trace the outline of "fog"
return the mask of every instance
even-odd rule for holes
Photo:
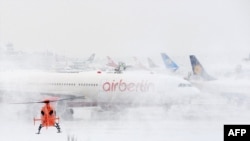
[[[171,1],[154,0],[120,1],[111,0],[103,1],[99,0],[89,1],[76,0],[72,1],[64,0],[45,0],[41,1],[23,0],[0,0],[0,75],[1,89],[10,77],[4,75],[6,71],[14,77],[18,73],[25,73],[28,77],[30,72],[56,72],[61,70],[66,71],[74,65],[73,61],[86,60],[93,53],[97,54],[90,70],[100,70],[106,63],[106,56],[111,56],[116,61],[124,61],[128,64],[134,64],[133,56],[137,57],[145,65],[147,56],[151,58],[159,65],[164,68],[160,55],[161,51],[167,53],[180,67],[181,73],[180,77],[186,76],[191,70],[189,55],[196,55],[208,73],[216,78],[216,83],[209,84],[199,83],[197,87],[200,91],[199,95],[191,100],[189,104],[175,104],[156,107],[131,107],[113,111],[103,111],[99,108],[83,108],[75,109],[74,121],[60,120],[62,133],[58,134],[55,128],[42,129],[41,134],[37,135],[38,124],[33,125],[33,116],[39,116],[40,105],[14,105],[9,103],[14,101],[23,102],[27,100],[39,100],[36,94],[29,96],[25,92],[30,88],[24,87],[12,87],[13,93],[4,93],[0,88],[1,96],[0,113],[1,111],[0,124],[1,140],[37,140],[65,140],[69,141],[130,140],[164,140],[178,141],[185,140],[200,141],[213,140],[218,141],[223,139],[223,124],[249,124],[249,111],[250,65],[247,59],[250,53],[250,2],[246,0],[215,0],[205,1],[193,0],[187,1],[183,0]],[[26,80],[17,80],[21,82]]]
[[[82,57],[87,56],[94,52],[103,58],[107,55],[119,57],[120,56],[158,56],[159,52],[166,52],[173,56],[187,56],[190,54],[194,54],[207,57],[212,56],[229,59],[234,58],[234,54],[241,56],[248,55],[249,51],[250,23],[249,10],[250,5],[248,1],[244,0],[237,1],[231,0],[230,1],[224,0],[201,1],[197,0],[186,1],[182,0],[176,1],[163,1],[159,0],[155,1],[148,0],[144,1],[116,1],[112,0],[104,1],[84,1],[78,0],[74,1],[60,0],[49,1],[47,0],[39,2],[30,0],[19,1],[13,0],[7,1],[1,0],[0,7],[0,21],[0,40],[2,45],[11,42],[17,49],[31,52],[48,50],[54,52],[64,55]]]
[[[240,101],[229,101],[225,98],[217,95],[202,93],[201,98],[194,100],[192,105],[174,105],[169,109],[165,107],[151,107],[127,108],[120,111],[108,111],[98,112],[98,109],[94,108],[75,109],[75,120],[73,121],[61,120],[60,122],[62,133],[56,133],[56,128],[50,127],[48,129],[43,128],[40,135],[35,134],[38,128],[38,122],[34,127],[31,114],[26,111],[32,107],[27,108],[26,105],[19,105],[1,104],[1,126],[0,128],[2,140],[34,140],[38,141],[43,140],[72,140],[76,141],[91,140],[89,141],[106,140],[144,140],[148,141],[153,140],[168,140],[179,141],[184,139],[197,141],[202,140],[208,141],[213,140],[218,141],[223,139],[223,124],[249,124],[249,105],[236,103]]]
[[[38,141],[47,140],[55,140],[80,141],[87,140],[91,141],[108,140],[130,140],[134,141],[141,140],[149,141],[154,140],[170,140],[174,141],[189,140],[199,141],[201,140],[208,141],[212,140],[219,141],[223,139],[223,126],[226,124],[249,124],[249,90],[250,86],[246,86],[248,89],[243,89],[246,84],[250,84],[248,78],[238,78],[237,82],[233,76],[225,79],[222,75],[219,79],[221,84],[225,84],[226,87],[219,85],[212,88],[204,86],[200,93],[191,99],[189,103],[177,103],[173,101],[169,104],[158,106],[125,107],[118,109],[104,110],[100,107],[82,108],[74,108],[74,121],[65,120],[61,117],[60,122],[62,133],[57,133],[56,128],[51,127],[42,129],[39,135],[35,134],[38,129],[39,123],[33,124],[33,117],[39,117],[41,104],[24,105],[20,104],[10,104],[13,102],[25,102],[33,100],[36,101],[40,99],[39,93],[26,93],[30,87],[11,87],[16,92],[4,96],[1,100],[0,108],[1,116],[0,125],[1,140],[34,140]],[[1,88],[3,88],[5,83],[10,79],[23,73],[26,79],[18,79],[17,82],[25,82],[31,73],[36,73],[36,71],[27,69],[28,70],[18,70],[2,71],[1,76]],[[244,93],[235,93],[230,89],[235,86],[238,91]],[[180,102],[185,98],[181,96],[178,96]],[[219,90],[226,91],[230,93],[222,93]],[[221,70],[222,74],[228,70]],[[135,71],[129,73],[135,73],[140,74]],[[156,97],[160,95],[154,93]],[[230,87],[227,86],[230,81]],[[174,95],[179,93],[170,93]],[[5,76],[2,74],[10,74]]]

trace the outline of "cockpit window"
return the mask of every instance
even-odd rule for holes
[[[180,87],[192,87],[192,85],[187,83],[181,83],[177,86]]]

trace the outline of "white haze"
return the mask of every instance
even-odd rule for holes
[[[204,140],[202,141],[219,141],[223,139],[223,128],[224,124],[249,124],[249,120],[250,116],[249,111],[249,101],[248,90],[245,95],[229,94],[229,95],[216,92],[211,93],[203,91],[197,96],[191,99],[190,103],[176,104],[176,101],[172,101],[172,105],[166,105],[155,107],[133,107],[104,111],[99,108],[76,108],[74,116],[75,120],[74,121],[60,120],[60,124],[62,129],[62,133],[58,134],[55,128],[51,127],[47,129],[43,128],[40,135],[35,134],[38,129],[39,121],[34,127],[33,122],[33,117],[38,117],[40,108],[43,105],[32,105],[8,104],[11,102],[15,102],[35,100],[36,101],[41,97],[34,93],[28,95],[24,92],[30,89],[27,87],[16,87],[14,86],[12,90],[17,90],[18,92],[14,93],[13,97],[5,96],[0,105],[1,118],[0,123],[1,140],[16,141],[16,140],[29,141],[55,140],[66,141],[86,141],[84,140],[93,141],[105,140],[109,141],[118,140],[125,141],[129,140],[134,141],[142,140],[147,141],[157,140],[162,141],[168,140],[175,141],[189,140],[196,141]],[[24,72],[27,77],[30,72],[24,70],[22,71],[12,71],[8,74],[17,75]],[[239,88],[250,81],[237,81],[237,85]],[[5,78],[8,83],[8,77],[1,76],[1,81]],[[234,79],[228,79],[224,81],[226,83]],[[182,97],[179,97],[179,101],[183,100]],[[231,89],[229,88],[224,88],[224,90]],[[22,82],[26,80],[18,80]],[[157,97],[157,93],[153,94]]]
[[[218,0],[204,1],[194,0],[188,1],[182,0],[174,1],[148,0],[144,1],[138,0],[118,1],[114,0],[100,1],[102,0],[88,1],[76,0],[72,1],[64,0],[47,0],[39,1],[25,0],[21,1],[15,0],[1,0],[0,3],[0,41],[2,45],[11,42],[17,49],[31,52],[47,50],[65,55],[81,57],[87,56],[94,52],[99,56],[104,57],[107,55],[114,56],[158,56],[159,52],[166,52],[172,56],[187,56],[190,54],[207,57],[213,56],[222,59],[231,59],[248,55],[250,43],[248,39],[250,38],[250,19],[249,15],[250,3],[246,0],[234,1],[236,0]]]
[[[203,1],[195,0],[187,1],[183,0],[173,1],[150,0],[124,1],[110,0],[106,1],[96,0],[92,1],[74,0],[45,0],[41,1],[25,0],[0,0],[0,44],[3,49],[7,43],[12,43],[16,51],[28,52],[47,51],[73,57],[86,58],[93,53],[103,61],[106,55],[116,58],[124,58],[129,60],[131,56],[138,56],[144,63],[146,57],[151,57],[159,64],[163,64],[158,53],[165,52],[179,65],[191,70],[188,55],[192,54],[196,55],[209,74],[218,77],[227,77],[226,72],[233,72],[242,59],[248,56],[250,52],[250,16],[250,3],[246,0],[219,0]],[[39,116],[39,106],[13,105],[8,103],[13,99],[17,101],[30,99],[35,97],[17,97],[25,94],[20,92],[12,97],[6,96],[0,105],[0,125],[1,140],[15,141],[20,140],[24,141],[67,140],[68,136],[77,138],[77,141],[124,140],[136,141],[141,140],[162,140],[181,141],[185,140],[200,141],[223,141],[223,124],[249,124],[249,95],[225,95],[203,91],[188,105],[174,105],[170,107],[150,107],[130,108],[119,111],[96,112],[97,108],[76,109],[75,121],[61,121],[62,133],[57,135],[55,128],[42,129],[42,135],[36,135],[38,124],[33,125],[33,116]],[[19,60],[24,68],[32,67],[38,70],[47,66],[41,66],[50,61],[46,60],[40,61],[35,55],[33,59]],[[18,67],[16,62],[2,56],[0,57],[8,61],[0,69],[11,68],[12,73]],[[245,81],[236,81],[239,87],[249,82],[249,78]],[[224,82],[234,82],[234,78],[228,78]],[[30,88],[22,88],[17,89],[25,91]]]
[[[193,104],[185,105],[173,105],[170,109],[166,107],[151,107],[129,108],[118,111],[106,111],[100,112],[98,108],[75,109],[75,121],[69,121],[61,120],[62,133],[58,134],[55,128],[51,127],[47,129],[43,128],[40,135],[34,134],[37,132],[38,122],[34,127],[32,119],[33,118],[30,114],[32,105],[28,107],[20,105],[1,104],[1,125],[0,129],[1,135],[1,140],[9,140],[7,141],[22,140],[28,141],[34,140],[39,141],[46,140],[50,141],[54,140],[69,141],[67,137],[74,138],[78,141],[82,141],[86,140],[91,141],[107,140],[108,141],[119,140],[124,141],[129,140],[133,141],[142,140],[149,141],[154,140],[165,141],[163,140],[179,141],[183,140],[204,141],[211,141],[209,140],[219,141],[223,139],[223,124],[249,124],[249,118],[250,116],[247,101],[239,101],[213,94],[202,93],[200,97],[193,100]],[[39,111],[36,115],[32,116],[38,116]]]

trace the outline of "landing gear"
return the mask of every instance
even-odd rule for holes
[[[59,123],[55,123],[55,127],[57,128],[57,133],[61,133],[61,129]],[[38,128],[38,132],[35,134],[40,134],[40,132],[43,126],[42,125],[41,123],[40,126]]]
[[[61,132],[60,128],[59,123],[55,123],[55,127],[57,128],[58,132],[58,133],[62,133]]]
[[[41,126],[39,126],[37,134],[40,134],[40,131],[42,127],[42,124],[39,125]]]

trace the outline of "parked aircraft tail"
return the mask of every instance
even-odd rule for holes
[[[173,59],[170,59],[168,55],[164,53],[161,53],[162,58],[165,65],[167,69],[170,69],[171,71],[175,71],[179,68],[177,64],[176,63],[171,60]]]
[[[140,62],[137,58],[138,57],[133,57],[133,58],[135,62],[135,67],[140,69],[147,70],[148,70],[148,68]]]
[[[158,67],[153,61],[151,58],[147,58],[149,65],[150,68],[154,68]]]
[[[207,73],[201,64],[195,56],[196,55],[190,55],[190,60],[192,67],[193,75],[198,76],[205,80],[215,80],[215,78],[214,78]]]
[[[111,67],[115,67],[114,68],[118,66],[118,64],[117,64],[108,56],[107,55],[108,63],[106,65]]]
[[[93,62],[93,61],[95,57],[95,53],[94,53],[86,60],[89,62]]]

